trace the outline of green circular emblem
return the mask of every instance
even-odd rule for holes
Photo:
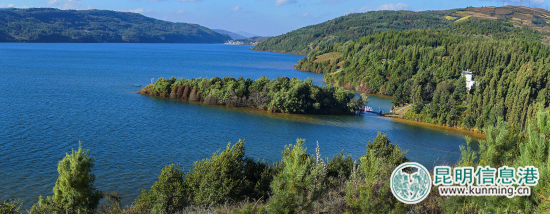
[[[425,167],[418,163],[414,162],[407,162],[398,166],[392,173],[390,182],[391,190],[394,196],[400,201],[406,204],[414,204],[418,203],[426,198],[431,190],[432,184],[431,178],[428,171]]]

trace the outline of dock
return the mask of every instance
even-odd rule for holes
[[[369,113],[375,114],[379,116],[383,116],[387,113],[382,111],[381,110],[379,111],[374,111],[372,107],[365,106],[363,112],[368,113]]]

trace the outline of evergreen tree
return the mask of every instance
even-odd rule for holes
[[[142,192],[136,200],[135,205],[138,210],[146,210],[155,213],[174,213],[183,210],[184,207],[188,205],[190,200],[189,193],[188,184],[184,178],[185,174],[183,168],[179,165],[170,164],[162,169],[161,173],[158,177],[158,181],[154,183],[149,192],[142,190]]]
[[[67,154],[58,164],[58,170],[59,176],[53,189],[54,195],[46,198],[39,197],[39,201],[37,205],[33,206],[33,210],[37,212],[70,213],[92,213],[97,207],[102,196],[101,192],[95,189],[94,184],[95,176],[92,172],[95,158],[89,157],[89,150],[83,150],[80,141],[78,151],[73,150],[71,154]]]
[[[268,211],[272,213],[307,213],[317,199],[321,197],[325,189],[324,183],[326,178],[326,164],[320,157],[319,151],[317,154],[317,159],[308,155],[303,147],[304,139],[298,139],[295,145],[284,146],[283,157],[281,161],[282,168],[271,183],[271,189],[273,194],[268,207]]]

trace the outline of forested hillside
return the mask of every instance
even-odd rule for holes
[[[490,124],[496,124],[501,118],[520,129],[525,129],[527,120],[533,118],[539,107],[547,107],[549,103],[550,55],[550,49],[539,41],[540,35],[528,28],[515,28],[506,24],[493,21],[470,21],[452,30],[415,30],[398,32],[394,31],[379,33],[344,43],[336,43],[312,52],[296,65],[297,69],[322,73],[326,73],[325,80],[330,83],[368,93],[392,95],[394,106],[414,104],[404,117],[411,119],[451,126],[456,126],[480,130]],[[465,80],[460,74],[468,69],[473,72],[476,83],[468,92]],[[483,36],[489,33],[499,35],[499,39]],[[480,28],[475,25],[493,25],[493,28]]]
[[[439,18],[446,13],[434,12],[389,11],[375,11],[366,13],[355,13],[344,16],[315,25],[304,27],[279,36],[273,37],[264,41],[259,43],[254,49],[255,50],[303,54],[307,54],[311,50],[320,45],[338,42],[343,42],[359,38],[379,31],[398,30],[403,30],[421,28],[439,28],[451,22],[451,21]]]
[[[271,38],[257,45],[254,49],[255,50],[302,54],[306,54],[310,51],[320,46],[327,45],[338,42],[342,43],[360,38],[377,32],[393,30],[398,31],[414,29],[438,29],[447,26],[455,27],[465,21],[470,20],[493,20],[503,23],[507,23],[512,26],[521,28],[524,27],[541,32],[546,36],[539,38],[547,43],[547,34],[550,30],[550,12],[544,9],[510,6],[505,7],[497,7],[469,8],[438,11],[424,11],[420,12],[404,11],[375,11],[364,13],[360,13],[350,14],[315,25],[304,27],[276,37]]]
[[[174,23],[147,17],[136,13],[99,10],[62,10],[50,8],[42,8],[20,9],[11,8],[9,9],[0,9],[0,42],[86,42],[93,43],[97,42],[120,43],[128,42],[133,43],[221,43],[231,39],[226,35],[220,34],[200,25],[183,23]]]

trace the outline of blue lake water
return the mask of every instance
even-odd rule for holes
[[[229,142],[245,139],[246,156],[274,161],[280,160],[284,145],[293,144],[297,138],[304,138],[311,153],[318,141],[324,157],[331,157],[342,150],[356,159],[365,153],[367,141],[374,139],[378,132],[387,134],[390,140],[409,152],[406,157],[430,168],[439,163],[455,163],[459,158],[459,146],[464,144],[464,133],[453,129],[410,123],[404,123],[372,115],[362,116],[329,116],[276,114],[251,109],[204,105],[185,101],[143,96],[135,93],[139,89],[132,84],[148,85],[152,78],[171,76],[189,78],[225,76],[257,78],[263,76],[274,78],[286,76],[302,79],[311,78],[321,85],[324,76],[294,70],[293,66],[302,56],[250,51],[247,46],[190,44],[15,44],[5,43],[0,45],[0,165],[0,201],[20,198],[27,208],[37,201],[39,195],[50,196],[57,177],[57,163],[81,142],[96,159],[93,171],[96,175],[96,187],[104,192],[118,191],[123,197],[123,204],[130,204],[143,189],[149,189],[164,166],[171,163],[181,163],[187,171],[194,161],[209,157]],[[391,107],[390,98],[371,96],[369,106],[386,111]]]

